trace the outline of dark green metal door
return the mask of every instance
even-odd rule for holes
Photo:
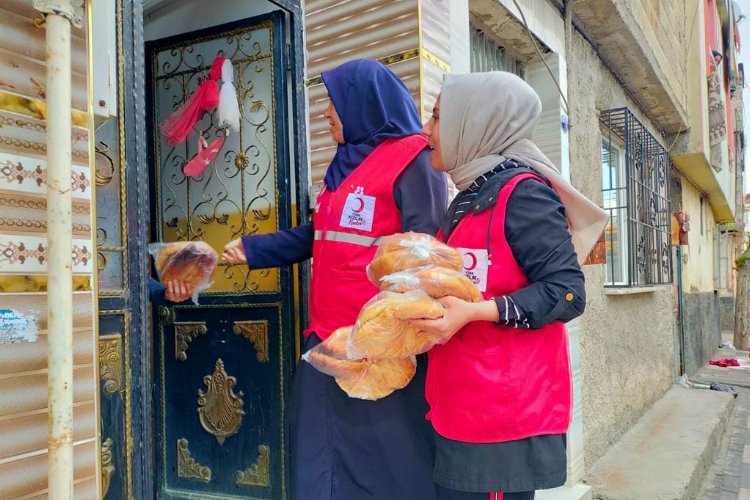
[[[151,140],[153,241],[204,240],[220,253],[224,244],[241,235],[277,231],[291,226],[290,160],[287,88],[288,83],[283,15],[276,13],[161,40],[147,44]],[[154,314],[154,394],[156,485],[158,498],[242,498],[279,499],[287,497],[288,462],[284,421],[285,403],[293,372],[294,324],[292,270],[248,270],[246,266],[219,266],[213,276],[213,286],[200,296],[200,305],[161,306]],[[170,147],[158,132],[158,124],[194,91],[219,53],[232,60],[242,116],[240,132],[230,132],[219,154],[200,177],[186,177],[181,169],[197,152],[198,132],[210,142],[224,132],[216,128],[216,115],[205,114],[184,144]]]

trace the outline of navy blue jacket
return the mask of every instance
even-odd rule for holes
[[[156,306],[168,304],[176,304],[170,301],[165,298],[166,288],[163,284],[153,277],[149,277],[148,285],[149,299],[152,304]],[[191,298],[179,303],[180,304],[192,304]]]
[[[447,205],[447,183],[445,175],[432,169],[428,150],[424,150],[414,159],[399,178],[394,188],[394,199],[401,213],[403,231],[413,231],[436,235],[441,218]],[[314,236],[314,232],[312,222],[297,227],[268,234],[247,236],[242,238],[249,268],[255,269],[285,266],[300,262],[311,258]]]

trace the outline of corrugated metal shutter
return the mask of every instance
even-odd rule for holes
[[[433,106],[441,87],[444,75],[451,72],[449,64],[450,59],[451,39],[450,29],[449,8],[450,2],[442,0],[420,0],[420,15],[422,19],[422,30],[420,42],[420,52],[422,56],[422,82],[421,113],[423,122],[428,120],[431,115]]]
[[[312,182],[320,183],[335,150],[328,132],[328,125],[322,114],[328,102],[326,90],[319,77],[322,72],[355,58],[370,58],[379,60],[390,67],[408,86],[424,119],[431,111],[431,107],[439,88],[443,73],[450,70],[447,64],[450,51],[448,31],[448,3],[437,0],[313,0],[305,2],[307,39]]]
[[[47,497],[47,380],[46,213],[45,32],[32,23],[38,14],[26,0],[5,0],[0,7],[0,313],[5,315],[0,322],[0,493],[4,499]],[[94,254],[91,202],[94,183],[89,165],[89,136],[87,112],[87,51],[85,30],[74,29],[72,38],[73,104],[74,108],[72,138],[73,164],[72,168],[74,252],[74,425],[75,499],[98,498],[97,463],[97,377],[95,360],[93,276]],[[15,317],[28,320],[25,329],[21,321],[17,335],[11,335],[9,323]]]

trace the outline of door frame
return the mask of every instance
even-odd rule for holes
[[[128,487],[131,498],[155,498],[155,466],[153,398],[153,343],[151,337],[142,333],[151,330],[151,308],[148,299],[150,215],[150,197],[148,151],[149,140],[145,105],[146,59],[144,35],[143,4],[145,0],[123,0],[119,20],[122,24],[122,42],[119,63],[123,74],[122,83],[125,90],[123,100],[125,156],[127,173],[125,187],[125,211],[128,221],[128,257],[127,300],[132,312],[130,341],[126,355],[126,375],[132,382],[126,409],[129,423],[127,431],[129,444],[127,462],[132,483]],[[306,121],[306,99],[304,43],[304,15],[300,0],[268,0],[285,11],[289,33],[288,67],[292,83],[290,97],[292,108],[291,125],[294,131],[291,145],[294,153],[294,167],[289,174],[295,176],[297,205],[296,224],[309,222],[309,175]],[[310,269],[308,262],[298,267],[300,324],[306,324]]]

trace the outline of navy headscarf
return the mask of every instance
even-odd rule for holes
[[[364,59],[358,59],[343,64],[330,71],[323,72],[321,76],[340,119],[343,125],[343,133],[345,144],[339,144],[335,155],[327,170],[324,181],[329,189],[335,190],[346,177],[381,143],[388,138],[397,138],[419,133],[422,127],[412,96],[405,85],[394,73],[376,61]]]

